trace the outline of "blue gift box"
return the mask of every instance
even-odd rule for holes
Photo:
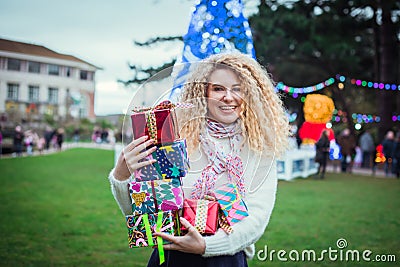
[[[139,169],[134,171],[134,178],[138,181],[142,181],[159,180],[184,177],[187,173],[189,168],[189,161],[187,152],[187,148],[185,139],[181,139],[173,142],[172,143],[156,145],[157,149],[144,160],[151,160],[155,158],[156,162],[150,165],[145,166]]]

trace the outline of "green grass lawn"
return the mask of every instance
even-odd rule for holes
[[[0,266],[146,266],[151,249],[129,249],[127,245],[127,233],[123,217],[112,196],[107,176],[113,164],[113,152],[99,149],[72,149],[61,153],[36,157],[0,159],[1,186],[0,191]],[[279,182],[276,205],[267,231],[257,243],[257,250],[268,248],[268,252],[285,250],[288,262],[280,262],[276,253],[264,261],[255,258],[249,262],[249,266],[396,266],[395,263],[378,264],[374,262],[360,262],[330,261],[327,254],[324,262],[295,262],[290,260],[288,254],[305,250],[315,250],[317,254],[324,250],[337,249],[336,242],[340,237],[346,239],[348,245],[342,252],[349,250],[372,250],[371,260],[377,254],[395,254],[398,264],[400,256],[400,180],[377,178],[353,175],[328,174],[326,180],[300,179],[290,182]]]

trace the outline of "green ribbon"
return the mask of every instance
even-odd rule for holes
[[[165,257],[163,245],[163,240],[161,237],[157,236],[157,243],[159,255],[160,262],[160,266],[165,261]],[[161,211],[159,211],[157,215],[156,232],[159,232],[162,226],[163,220],[163,212]]]
[[[154,246],[154,244],[152,236],[151,228],[148,217],[148,216],[147,212],[145,215],[144,213],[142,218],[145,226],[146,236],[148,240],[148,245],[150,246]]]
[[[143,220],[145,228],[146,236],[148,240],[148,245],[150,246],[154,246],[153,238],[151,228],[148,217],[148,213],[144,214],[143,215],[142,220]],[[157,241],[157,245],[159,253],[160,265],[165,262],[165,255],[163,245],[163,239],[157,235],[156,239]],[[162,229],[163,221],[163,216],[164,212],[160,210],[157,214],[156,231],[156,232],[160,232],[161,227]]]

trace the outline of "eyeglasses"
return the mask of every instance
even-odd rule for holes
[[[209,83],[209,87],[210,91],[211,92],[215,95],[222,96],[226,95],[228,91],[232,94],[235,95],[241,96],[243,92],[242,88],[238,85],[234,85],[232,88],[228,88],[218,84],[215,84]]]

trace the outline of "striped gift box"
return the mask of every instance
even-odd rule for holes
[[[238,189],[235,185],[231,184],[227,184],[218,188],[214,193],[215,197],[220,205],[221,209],[226,217],[229,224],[232,225],[240,221],[244,218],[248,216],[247,208],[240,194]]]

